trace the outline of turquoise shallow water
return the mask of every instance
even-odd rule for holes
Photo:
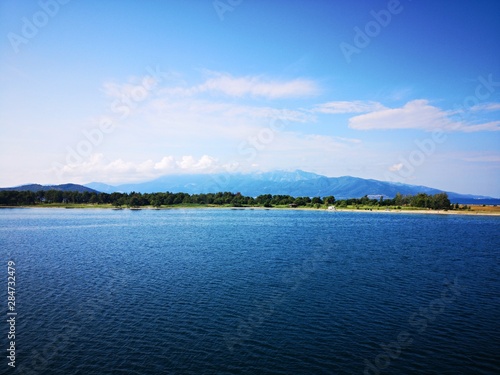
[[[0,373],[37,374],[425,374],[500,374],[500,321],[500,217],[413,215],[368,212],[357,213],[274,210],[183,209],[133,212],[125,210],[4,209],[0,211],[0,253],[6,281],[8,260],[16,261],[16,370],[9,369],[7,357],[0,364]],[[3,322],[1,347],[7,349],[8,322]],[[5,280],[1,300],[7,301]]]

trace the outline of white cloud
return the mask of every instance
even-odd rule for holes
[[[272,79],[257,75],[251,76],[243,76],[235,77],[227,73],[213,72],[208,72],[209,77],[205,79],[202,83],[189,86],[190,85],[176,83],[176,85],[170,86],[164,85],[157,93],[170,97],[190,97],[199,96],[203,94],[222,94],[227,96],[236,98],[253,97],[261,97],[269,99],[279,99],[308,97],[320,94],[320,88],[315,81],[303,78],[298,78],[287,80],[280,80]],[[104,93],[115,94],[117,90],[116,85],[108,84],[105,85]],[[129,92],[131,88],[127,87]]]
[[[161,161],[154,164],[154,169],[160,171],[167,171],[174,168],[175,164],[175,158],[172,156],[164,156]]]
[[[141,78],[131,78],[125,83],[118,83],[109,81],[104,83],[101,90],[108,97],[120,99],[125,103],[132,101],[135,102],[139,102],[145,100],[150,94],[153,89],[157,86],[158,82],[151,76],[145,76]]]
[[[213,169],[215,166],[217,159],[214,158],[207,155],[203,155],[198,161],[192,156],[183,156],[181,160],[176,162],[176,164],[180,169],[185,170],[190,172],[194,172],[205,171]]]
[[[463,160],[468,162],[472,162],[493,163],[500,163],[500,155],[498,154],[488,154],[486,155],[481,155],[473,156],[463,157]]]
[[[475,111],[499,111],[500,109],[500,103],[482,103],[484,104],[479,104],[474,106],[470,108],[470,110]]]
[[[279,108],[266,105],[254,105],[246,100],[248,96],[260,96],[274,99],[298,96],[311,95],[318,92],[318,87],[313,81],[298,79],[283,81],[268,79],[257,76],[233,77],[227,74],[210,72],[210,77],[200,84],[187,85],[179,80],[163,81],[158,84],[148,76],[141,78],[131,78],[125,83],[106,82],[101,90],[113,100],[110,106],[110,112],[114,112],[122,128],[129,130],[140,127],[143,135],[148,128],[150,134],[152,130],[157,137],[166,136],[172,143],[177,136],[175,142],[183,144],[185,136],[197,134],[196,139],[212,137],[220,140],[224,138],[241,139],[241,134],[249,132],[253,128],[269,125],[273,120],[278,120],[302,123],[316,122],[316,116],[309,111],[301,109]],[[222,93],[232,98],[221,97],[213,98],[212,93]]]
[[[386,108],[380,103],[372,101],[332,101],[315,106],[312,110],[312,112],[315,112],[327,114],[334,114],[357,113],[363,113],[376,111],[381,110]]]
[[[271,104],[255,105],[254,98],[280,99],[314,95],[320,91],[313,81],[299,79],[284,81],[253,76],[235,77],[226,74],[210,73],[209,79],[190,85],[173,81],[156,83],[148,78],[135,78],[124,84],[105,83],[103,91],[113,99],[136,96],[141,87],[152,87],[142,101],[136,101],[127,119],[120,119],[120,127],[104,140],[106,152],[114,152],[112,159],[105,160],[103,155],[96,154],[81,164],[65,166],[63,179],[78,182],[98,181],[117,183],[149,180],[167,174],[192,173],[212,173],[230,170],[236,172],[293,168],[321,171],[331,171],[335,174],[358,174],[363,171],[353,171],[354,166],[373,167],[375,158],[384,153],[350,136],[348,131],[344,137],[314,134],[309,128],[300,131],[299,124],[317,123],[319,114],[350,114],[349,128],[359,130],[382,129],[421,129],[427,131],[437,129],[467,132],[499,130],[500,122],[476,123],[453,120],[453,113],[432,105],[426,100],[413,100],[398,108],[388,108],[376,101],[331,101],[306,108],[301,107],[279,108]],[[132,144],[138,149],[147,147],[149,160],[134,150],[117,150],[115,145]],[[402,163],[389,166],[389,171],[396,172],[403,168]],[[281,119],[285,122],[274,129],[270,125],[274,119]],[[257,147],[250,143],[250,139],[259,140]],[[490,102],[483,110],[496,108]],[[387,164],[385,160],[380,168],[387,171]]]
[[[341,137],[332,136],[331,138],[342,142],[350,143],[354,144],[358,144],[362,142],[360,139],[351,138]]]
[[[92,155],[86,160],[79,163],[67,164],[58,171],[61,180],[74,181],[81,183],[86,183],[90,181],[97,181],[111,183],[118,183],[138,181],[143,181],[159,177],[166,174],[181,173],[210,173],[218,170],[217,159],[207,155],[203,155],[198,159],[193,156],[183,156],[179,158],[172,156],[165,156],[161,160],[156,162],[150,159],[143,161],[126,161],[121,158],[113,160],[107,160],[103,154],[97,153]]]
[[[416,100],[406,103],[402,108],[390,109],[384,109],[353,117],[349,121],[349,127],[360,130],[385,129],[422,129],[431,130],[442,127],[444,123],[448,123],[445,113],[436,107],[430,106],[426,100]]]
[[[420,99],[408,102],[402,108],[384,109],[353,117],[349,121],[349,127],[353,129],[362,130],[389,129],[419,129],[427,131],[431,131],[439,129],[445,131],[477,132],[478,131],[500,131],[500,122],[496,121],[480,124],[452,121],[450,117],[453,113],[445,111],[437,107],[430,105],[427,100]]]
[[[478,124],[464,125],[457,128],[458,129],[452,129],[468,133],[472,132],[485,131],[500,131],[500,121],[493,121],[488,123]]]
[[[235,154],[233,159],[228,161],[239,164],[239,171],[250,171],[259,166],[259,170],[271,170],[287,168],[296,169],[314,170],[329,169],[333,168],[339,170],[355,160],[366,163],[366,155],[362,142],[358,140],[331,136],[312,134],[306,134],[292,131],[276,132],[269,142],[260,142],[255,145],[251,142],[244,142],[239,150],[240,154]]]
[[[279,119],[296,122],[311,122],[315,121],[315,117],[305,111],[282,108],[276,108],[265,106],[256,106],[234,103],[191,98],[176,98],[160,97],[151,101],[148,106],[143,108],[141,112],[151,113],[151,110],[160,114],[162,118],[171,115],[178,117],[191,117],[197,115],[201,116],[205,123],[211,118],[206,116],[216,116],[219,123],[224,122],[233,123],[242,119],[263,120]]]
[[[164,175],[177,174],[231,172],[249,172],[263,169],[268,170],[283,168],[288,163],[294,164],[297,168],[308,169],[307,165],[312,162],[318,165],[323,165],[325,160],[334,160],[359,157],[363,157],[359,152],[360,140],[341,137],[318,135],[304,135],[303,133],[287,131],[275,131],[270,139],[259,140],[258,135],[262,130],[270,130],[266,127],[256,128],[257,138],[257,144],[245,140],[240,149],[236,143],[233,153],[226,153],[224,160],[208,155],[197,157],[190,155],[176,157],[172,155],[164,156],[156,160],[127,160],[123,158],[107,159],[102,153],[95,153],[81,162],[68,164],[58,170],[60,181],[71,181],[77,183],[87,183],[91,181],[97,181],[111,184],[144,181],[150,180]]]
[[[281,81],[265,79],[259,76],[254,76],[234,77],[228,74],[219,73],[215,73],[214,76],[208,79],[202,84],[194,88],[194,92],[216,92],[235,97],[242,97],[246,96],[263,97],[271,99],[301,97],[305,97],[319,94],[319,88],[315,82],[307,79],[296,79],[285,81]]]
[[[396,164],[395,164],[389,167],[389,171],[394,172],[401,170],[403,168],[403,164],[402,163],[398,163]]]

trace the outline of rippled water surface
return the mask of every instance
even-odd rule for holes
[[[7,260],[16,261],[17,283],[16,371],[11,371],[2,355],[0,373],[37,374],[407,374],[500,374],[500,217],[325,212],[321,211],[190,209],[129,211],[62,209],[4,209],[0,211],[0,253],[4,271],[2,299],[7,302]],[[2,334],[2,349],[8,349],[6,334]],[[9,330],[4,318],[0,332]]]

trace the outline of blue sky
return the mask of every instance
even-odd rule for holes
[[[57,0],[23,1],[5,0],[0,3],[0,186],[12,186],[28,183],[85,183],[97,181],[113,184],[152,179],[166,174],[268,171],[301,169],[331,176],[347,175],[430,186],[451,191],[500,197],[500,33],[499,1],[319,1],[208,0],[136,1],[105,1]]]

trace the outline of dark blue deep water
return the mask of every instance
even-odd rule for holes
[[[2,352],[7,353],[7,261],[16,262],[16,369],[10,369],[5,353],[0,361],[0,373],[16,374],[372,374],[500,374],[500,217],[375,213],[275,210],[186,209],[129,211],[64,209],[1,209],[0,214],[0,267],[2,319],[0,329]]]

